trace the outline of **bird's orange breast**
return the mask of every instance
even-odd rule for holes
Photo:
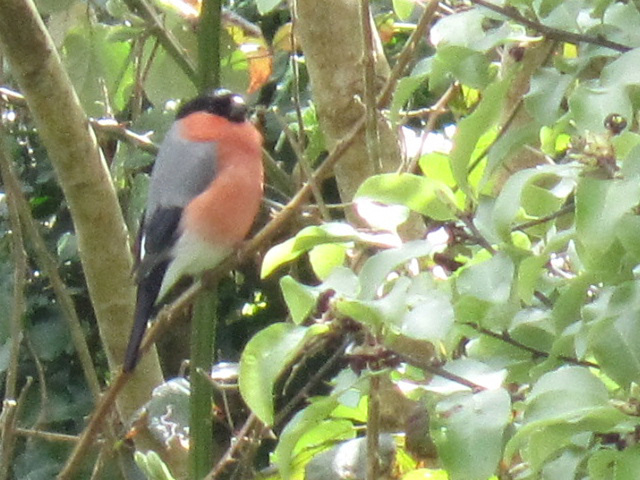
[[[216,176],[207,189],[191,201],[185,209],[182,220],[182,227],[200,236],[213,244],[235,245],[243,240],[249,231],[260,208],[263,192],[262,137],[255,127],[249,122],[238,123],[205,113],[195,113],[181,120],[186,137],[193,141],[216,141]]]

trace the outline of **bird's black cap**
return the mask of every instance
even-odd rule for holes
[[[233,93],[225,89],[217,89],[208,94],[193,99],[181,106],[176,115],[176,119],[180,119],[185,117],[192,113],[199,112],[206,112],[223,117],[233,122],[240,123],[244,122],[247,117],[247,109],[243,97]]]

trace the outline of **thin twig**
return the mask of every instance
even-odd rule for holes
[[[81,435],[66,463],[64,467],[56,478],[59,480],[69,480],[75,478],[73,473],[85,459],[86,454],[93,443],[97,438],[99,431],[114,405],[117,397],[132,375],[130,373],[120,372],[114,382],[106,391],[101,400],[96,407],[87,426]]]
[[[93,128],[97,132],[128,143],[142,150],[155,155],[158,151],[158,146],[153,143],[146,135],[141,135],[127,129],[124,124],[114,119],[106,118],[100,119],[91,119],[90,122]],[[21,93],[6,87],[0,87],[0,100],[10,104],[22,107],[28,107],[24,97]]]
[[[22,192],[24,191],[17,176],[9,169],[5,178],[5,186],[11,186],[12,190],[17,192],[14,196],[21,222],[25,229],[26,236],[35,256],[36,263],[48,279],[59,306],[63,313],[71,334],[72,342],[79,359],[86,381],[95,401],[99,398],[101,390],[99,380],[93,364],[92,356],[87,343],[74,302],[58,270],[58,263],[49,251],[32,215],[28,202]]]
[[[341,345],[323,365],[318,370],[306,383],[304,387],[298,391],[294,397],[290,399],[287,403],[276,415],[274,421],[274,425],[278,425],[286,419],[297,405],[305,399],[307,398],[312,388],[314,387],[325,378],[326,374],[340,361],[352,339],[348,337],[344,339]]]
[[[398,354],[399,358],[404,362],[408,364],[429,372],[433,374],[464,386],[471,389],[474,393],[486,390],[487,388],[479,384],[473,382],[458,375],[448,371],[441,367],[434,365],[427,361],[406,355]]]
[[[11,253],[14,268],[13,283],[13,295],[9,328],[11,341],[8,365],[6,371],[3,411],[5,421],[0,424],[0,438],[2,439],[0,453],[0,480],[9,478],[10,466],[13,462],[14,443],[13,439],[17,418],[17,406],[13,408],[13,402],[16,397],[20,349],[23,337],[23,316],[26,308],[25,295],[27,264],[27,257],[24,248],[22,226],[20,222],[16,198],[21,192],[15,190],[5,182],[12,167],[7,151],[4,131],[0,131],[0,173],[5,184],[11,232]]]
[[[230,270],[253,255],[259,249],[281,232],[284,225],[293,219],[300,208],[311,192],[311,186],[307,182],[298,191],[292,200],[271,221],[240,249],[237,255],[229,257],[209,273],[213,276],[219,275]],[[132,375],[120,372],[97,406],[92,415],[89,423],[81,435],[79,441],[60,474],[57,480],[71,479],[73,473],[83,459],[102,426],[102,424],[114,403],[116,397]],[[161,332],[168,328],[176,312],[190,305],[202,287],[200,282],[196,282],[181,295],[170,305],[166,307],[159,313],[153,326],[148,330],[140,349],[142,356],[153,345]],[[344,139],[336,144],[332,153],[328,155],[315,172],[313,179],[317,181],[325,177],[353,142],[357,134],[363,128],[364,120],[360,119]]]
[[[514,339],[506,332],[498,333],[481,326],[479,324],[471,322],[466,322],[465,324],[482,334],[502,341],[527,352],[532,354],[535,357],[548,358],[552,356],[558,359],[568,363],[580,366],[599,369],[599,365],[589,361],[581,360],[573,357],[562,355],[553,355],[549,353],[524,344]]]
[[[22,436],[30,438],[36,438],[42,440],[53,442],[70,443],[76,443],[79,437],[77,436],[65,434],[54,432],[50,432],[41,430],[24,428],[16,428],[15,431],[16,435]]]
[[[269,180],[268,184],[264,186],[270,188],[279,193],[282,198],[288,198],[289,200],[294,191],[293,183],[290,175],[284,170],[281,167],[269,151],[263,148],[263,156],[266,176]]]
[[[260,426],[261,423],[255,414],[251,413],[240,430],[235,436],[228,449],[223,456],[209,473],[205,476],[203,480],[214,480],[220,475],[229,463],[233,461],[236,455],[245,445],[249,439],[249,432],[253,429]]]
[[[547,26],[537,21],[531,20],[519,13],[515,7],[501,7],[485,0],[469,0],[473,3],[484,7],[530,28],[540,33],[547,38],[562,42],[574,44],[587,43],[611,49],[622,53],[630,51],[633,48],[606,39],[600,36],[594,36],[574,33]]]
[[[474,223],[472,218],[468,215],[462,214],[459,218],[465,225],[469,229],[475,240],[478,244],[493,255],[494,255],[498,252],[496,250],[482,234],[478,229]]]
[[[7,150],[4,131],[0,131],[0,173],[5,189],[9,213],[9,220],[11,231],[11,253],[14,267],[13,296],[10,320],[10,332],[11,344],[8,367],[6,373],[4,399],[16,399],[20,346],[23,338],[23,316],[26,308],[24,294],[26,282],[27,258],[24,246],[23,229],[20,221],[17,203],[17,198],[22,193],[11,180],[12,174],[12,166]]]
[[[442,96],[439,98],[433,106],[429,108],[429,115],[426,126],[421,132],[421,145],[414,157],[404,170],[411,173],[415,171],[422,154],[422,148],[427,137],[435,128],[436,123],[440,116],[447,112],[446,106],[458,90],[458,87],[456,83],[452,83]]]
[[[96,132],[127,143],[132,145],[141,150],[154,155],[158,152],[158,146],[151,141],[147,135],[140,135],[126,128],[124,124],[114,119],[106,118],[100,119],[91,119],[90,122]]]
[[[513,227],[511,231],[523,231],[529,228],[540,225],[553,220],[562,216],[569,213],[573,212],[575,208],[575,204],[569,204],[564,206],[557,211],[550,214],[527,222],[522,223]]]
[[[430,0],[414,30],[403,48],[379,97],[377,102],[378,108],[383,108],[387,107],[392,98],[397,83],[404,74],[406,69],[413,58],[418,44],[425,36],[428,29],[438,8],[439,2],[436,0]]]
[[[297,8],[297,0],[293,0],[291,3],[291,31],[290,35],[291,41],[291,51],[290,60],[292,68],[293,105],[295,110],[298,124],[298,143],[303,151],[305,147],[305,138],[304,121],[301,106],[300,83],[300,73],[298,57],[299,46],[297,42],[297,35],[296,33],[298,17]]]
[[[42,425],[47,423],[49,411],[49,397],[48,392],[47,379],[44,368],[28,333],[28,331],[25,336],[25,344],[33,360],[36,370],[39,387],[41,408],[39,410],[38,415],[31,427],[37,429]]]
[[[23,386],[17,399],[9,398],[5,398],[2,403],[2,409],[0,412],[0,478],[4,479],[9,477],[13,463],[11,460],[15,449],[15,434],[17,426],[17,422],[21,415],[27,393],[31,387],[33,382],[33,377],[27,377]]]
[[[298,140],[287,123],[277,111],[274,111],[274,116],[282,128],[284,133],[288,140],[294,153],[296,156],[297,162],[304,174],[306,180],[311,187],[314,199],[322,216],[325,221],[330,221],[331,217],[329,211],[326,209],[325,204],[319,184],[313,179],[313,172],[311,167],[301,145],[299,144]]]
[[[145,0],[123,0],[129,9],[138,14],[149,23],[150,29],[163,46],[170,56],[183,71],[190,80],[192,81],[193,85],[197,85],[196,66],[186,51],[180,44],[171,31],[166,28],[156,10]]]

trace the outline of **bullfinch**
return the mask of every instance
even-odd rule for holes
[[[214,267],[230,254],[248,233],[260,208],[263,191],[262,137],[254,125],[247,120],[247,110],[242,97],[225,90],[216,90],[211,94],[193,99],[179,109],[175,120],[161,145],[151,176],[147,205],[140,228],[139,241],[139,254],[136,276],[138,287],[134,322],[122,369],[131,373],[139,359],[139,350],[148,322],[167,293],[184,276],[198,274]]]

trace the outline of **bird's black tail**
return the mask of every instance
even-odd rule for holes
[[[122,368],[124,372],[132,372],[135,368],[140,358],[139,351],[146,330],[147,324],[154,314],[156,309],[155,303],[161,286],[163,277],[169,262],[163,262],[155,267],[147,276],[141,279],[138,287],[136,307],[133,325],[124,359]]]

